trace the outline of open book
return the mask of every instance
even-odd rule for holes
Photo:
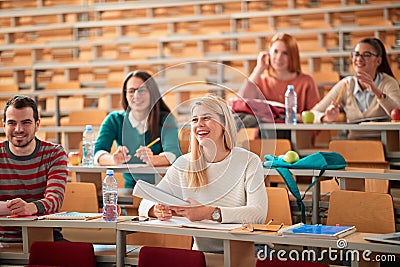
[[[146,182],[142,180],[138,180],[133,190],[132,194],[135,196],[155,202],[169,206],[186,206],[191,204],[189,202],[166,191],[152,184]]]
[[[299,237],[309,237],[325,239],[337,239],[342,238],[356,231],[355,226],[339,226],[317,225],[312,225],[300,223],[280,230],[278,232],[284,236]]]
[[[46,215],[45,215],[40,219],[57,220],[90,220],[100,218],[102,217],[102,213],[91,213],[73,212],[59,212],[61,213],[57,213]]]

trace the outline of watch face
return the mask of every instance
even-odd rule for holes
[[[220,211],[217,207],[213,212],[212,214],[212,218],[214,221],[218,221],[219,220],[221,216]]]

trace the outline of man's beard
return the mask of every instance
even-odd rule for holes
[[[19,141],[15,142],[15,141],[11,143],[16,147],[23,148],[28,146],[34,139],[34,137],[25,143],[17,142]]]

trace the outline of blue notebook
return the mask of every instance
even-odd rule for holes
[[[327,239],[337,239],[342,238],[356,231],[355,226],[339,226],[317,225],[313,225],[300,223],[280,230],[279,233],[286,236],[309,237]]]

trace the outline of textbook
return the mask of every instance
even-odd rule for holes
[[[191,204],[187,201],[168,192],[154,185],[149,183],[142,180],[138,180],[133,190],[132,194],[135,196],[155,202],[169,206],[186,206]]]
[[[309,237],[325,239],[337,239],[342,238],[356,231],[355,226],[339,226],[317,225],[312,225],[300,223],[280,230],[279,229],[278,233],[284,236],[299,237]]]
[[[102,217],[102,213],[91,213],[73,212],[59,212],[61,213],[57,213],[46,215],[39,219],[58,220],[90,220],[100,218]]]

